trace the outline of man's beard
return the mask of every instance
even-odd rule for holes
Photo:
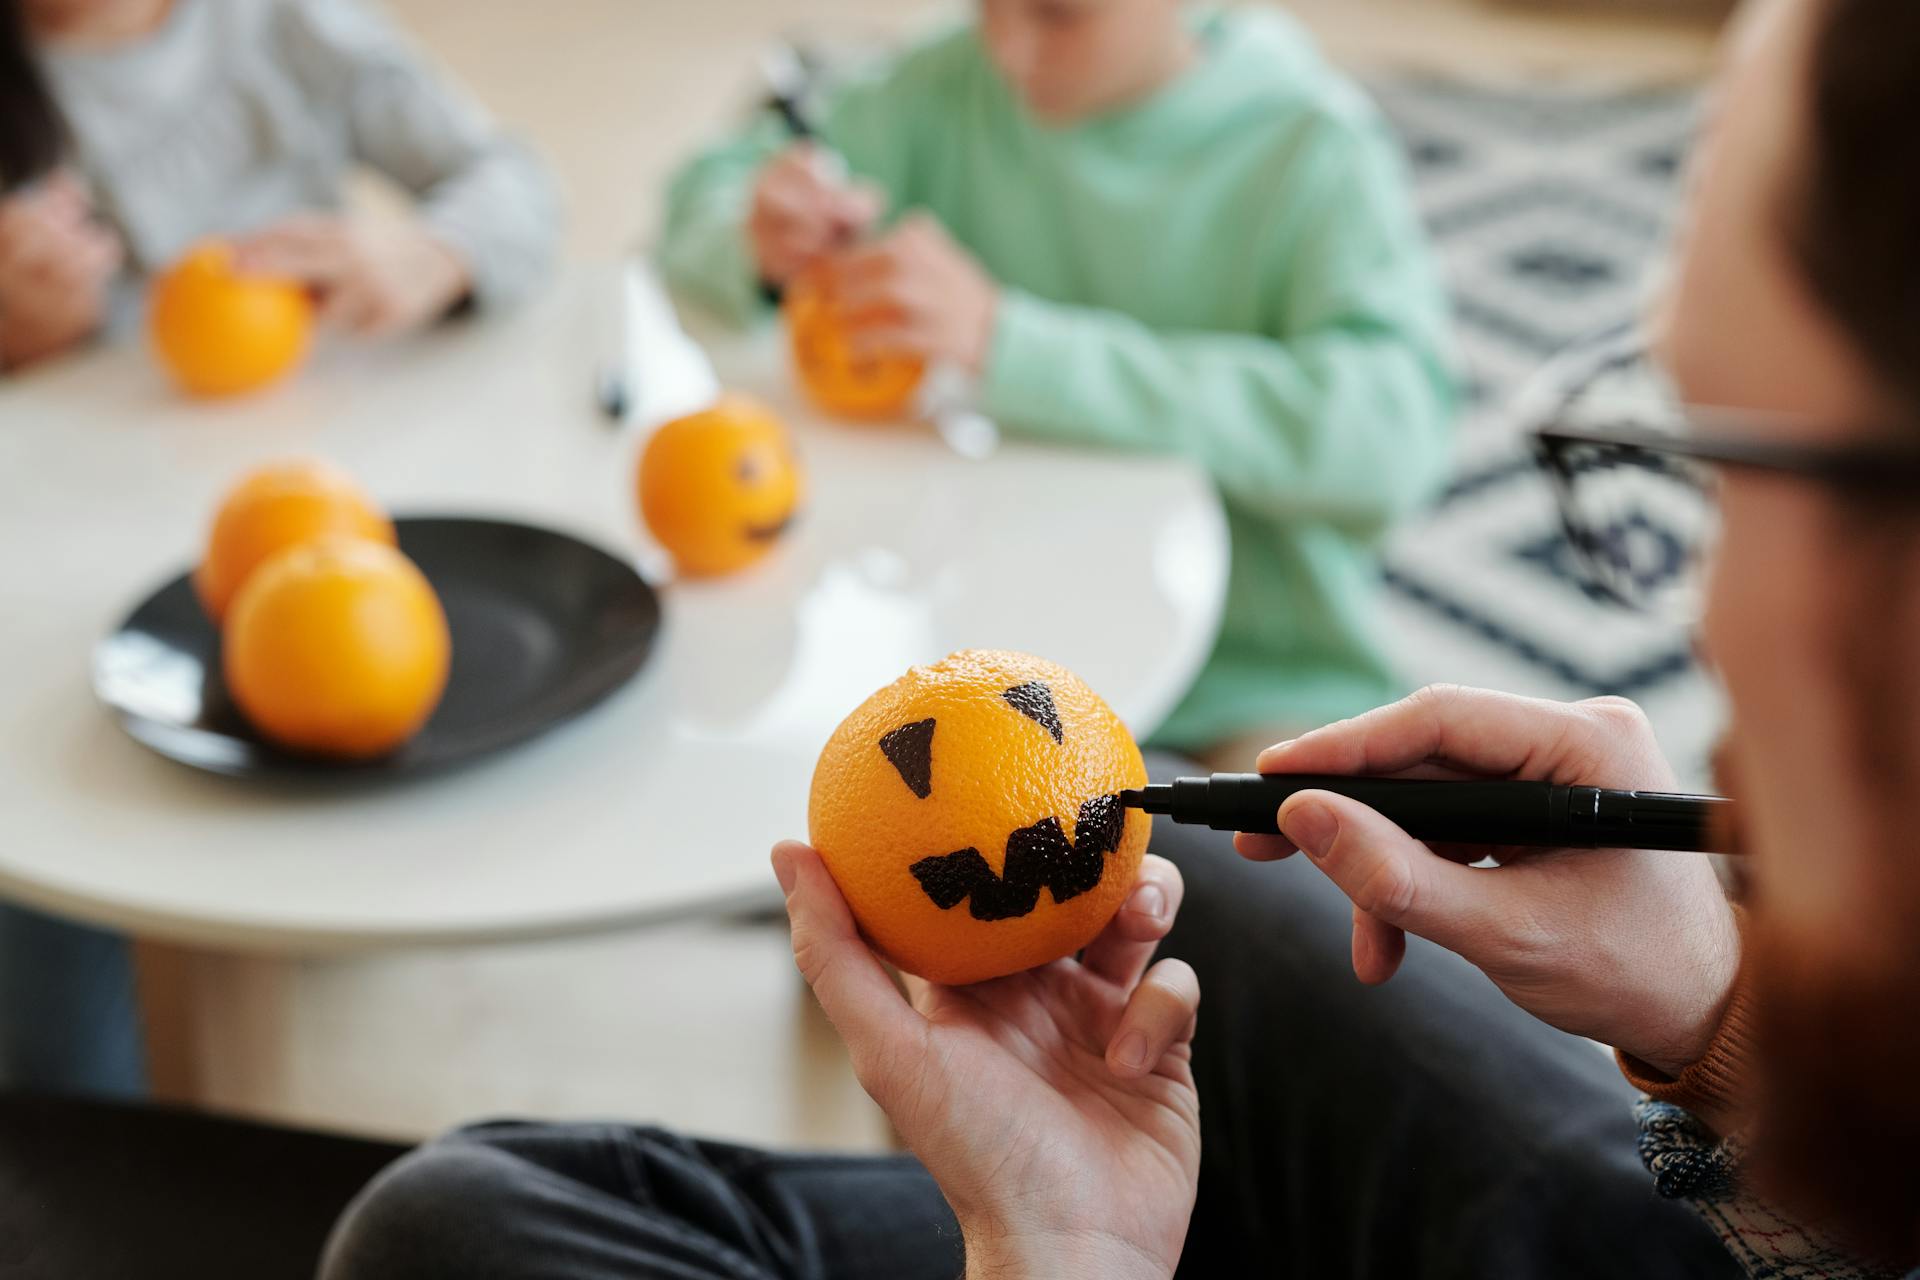
[[[1901,568],[1913,563],[1910,546],[1888,547],[1871,535],[1836,544],[1836,578],[1846,579],[1832,615],[1833,659],[1841,665],[1852,759],[1840,762],[1857,783],[1870,849],[1845,861],[1859,881],[1844,888],[1856,908],[1843,929],[1813,933],[1786,925],[1791,916],[1759,892],[1752,901],[1745,958],[1755,1006],[1756,1108],[1752,1134],[1752,1170],[1758,1189],[1810,1225],[1826,1229],[1862,1253],[1907,1267],[1920,1259],[1920,847],[1909,812],[1920,790],[1920,656],[1908,653],[1897,637],[1915,635]],[[1821,859],[1822,848],[1774,849],[1776,856]],[[1722,757],[1715,758],[1722,787],[1733,781]]]
[[[1827,1228],[1857,1250],[1905,1266],[1920,1258],[1920,950],[1911,932],[1903,938],[1867,937],[1878,926],[1867,921],[1840,946],[1788,937],[1762,908],[1754,913],[1747,940],[1747,959],[1754,998],[1758,1096],[1752,1138],[1752,1169],[1758,1189],[1812,1226]]]

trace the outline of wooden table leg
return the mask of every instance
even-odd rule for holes
[[[151,1093],[156,1100],[187,1104],[201,1101],[201,1075],[193,1013],[193,952],[162,942],[138,939],[134,947],[135,971]]]

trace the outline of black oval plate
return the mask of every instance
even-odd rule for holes
[[[424,517],[395,520],[400,546],[430,580],[446,611],[452,639],[450,677],[441,703],[422,730],[398,751],[377,760],[344,763],[285,753],[260,739],[233,705],[220,675],[219,633],[203,612],[185,574],[159,589],[95,648],[94,689],[135,739],[174,761],[230,776],[393,776],[446,768],[537,735],[592,706],[628,680],[644,663],[661,622],[659,597],[629,564],[596,547],[556,531],[491,518]]]

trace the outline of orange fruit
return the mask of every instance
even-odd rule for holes
[[[835,730],[820,756],[811,784],[809,834],[869,941],[898,968],[942,984],[972,983],[1044,964],[1081,949],[1102,930],[1133,886],[1152,822],[1143,812],[1121,808],[1115,795],[1148,780],[1140,751],[1116,714],[1072,672],[1036,657],[1007,651],[964,650],[932,665],[915,667],[863,703]]]
[[[235,593],[265,559],[286,548],[328,533],[348,534],[392,545],[397,539],[392,525],[348,473],[321,460],[301,459],[270,464],[250,472],[224,496],[212,526],[204,556],[192,579],[203,608],[219,623]]]
[[[845,334],[824,276],[817,271],[801,274],[787,289],[783,306],[794,370],[801,386],[818,407],[831,414],[850,419],[885,419],[901,417],[912,408],[925,368],[918,358],[890,355],[874,357],[856,355]]]
[[[743,567],[764,555],[796,517],[804,480],[785,425],[757,400],[730,393],[708,408],[660,426],[649,439],[640,459],[637,483],[639,506],[648,529],[673,557],[680,571],[691,576],[720,575]]]
[[[285,549],[260,566],[236,596],[223,631],[223,666],[227,687],[236,704],[262,736],[292,751],[357,760],[387,754],[410,738],[430,716],[444,691],[450,660],[450,639],[444,611],[426,578],[408,558],[391,546],[359,538],[330,536]]]
[[[278,379],[301,360],[309,346],[313,306],[304,288],[291,281],[237,275],[230,246],[211,241],[192,250],[155,280],[149,300],[148,328],[157,355],[183,389],[196,395],[220,396],[252,391]]]

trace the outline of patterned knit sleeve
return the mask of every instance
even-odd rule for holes
[[[1703,1218],[1753,1280],[1920,1280],[1920,1273],[1879,1266],[1851,1256],[1833,1238],[1788,1217],[1751,1191],[1742,1175],[1743,1145],[1737,1136],[1721,1140],[1689,1112],[1674,1104],[1643,1097],[1634,1110],[1640,1127],[1639,1150],[1661,1196],[1685,1201]]]
[[[381,172],[416,197],[424,223],[463,259],[472,277],[474,300],[483,306],[518,302],[533,292],[548,276],[558,243],[561,207],[554,179],[536,154],[502,129],[460,86],[438,68],[369,0],[280,0],[278,33],[284,57],[307,92],[346,121],[354,158]]]

